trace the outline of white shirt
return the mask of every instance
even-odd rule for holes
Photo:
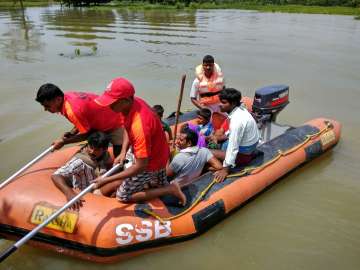
[[[250,146],[258,142],[260,135],[257,126],[256,122],[250,113],[243,107],[235,107],[229,115],[230,122],[229,135],[229,142],[226,151],[225,159],[223,163],[223,167],[235,166],[236,157],[239,151],[239,146]]]
[[[200,83],[198,78],[195,78],[192,85],[190,92],[190,98],[195,98],[195,99],[199,100],[199,85]],[[215,103],[217,104],[209,104],[205,106],[213,112],[217,112],[223,114],[220,109],[219,103]]]
[[[193,98],[198,99],[199,97],[199,82],[198,78],[195,78],[192,84],[192,86],[190,92],[190,98]]]
[[[192,86],[190,92],[190,98],[200,99],[199,98],[199,86],[200,82],[198,78],[195,78],[192,84]],[[225,86],[225,79],[223,79],[223,82]]]

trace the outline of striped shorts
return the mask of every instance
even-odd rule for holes
[[[116,197],[119,201],[124,202],[129,202],[132,194],[143,191],[147,189],[159,187],[169,184],[168,183],[165,169],[161,169],[161,170],[153,172],[144,172],[135,176],[128,178],[123,181],[119,187],[116,192]]]

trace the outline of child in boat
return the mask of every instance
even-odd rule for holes
[[[152,109],[160,119],[161,123],[163,127],[164,133],[165,131],[168,136],[168,140],[171,141],[173,139],[172,136],[172,132],[170,126],[162,120],[164,111],[164,108],[160,105],[154,105]]]
[[[167,176],[172,178],[182,186],[189,184],[193,179],[199,177],[205,166],[208,163],[212,169],[217,170],[223,169],[221,163],[218,159],[214,157],[210,150],[204,147],[197,146],[198,140],[198,136],[196,132],[190,129],[181,129],[179,136],[176,141],[176,145],[180,151],[176,154],[171,163],[167,165],[166,172]]]
[[[110,137],[102,132],[94,132],[88,137],[87,144],[68,162],[63,166],[54,172],[51,177],[57,188],[61,190],[69,201],[77,195],[74,189],[82,190],[89,186],[92,181],[112,167],[112,160],[107,150],[110,142]],[[73,204],[72,209],[77,210],[82,206],[82,202],[80,199],[77,203]]]
[[[225,151],[226,149],[226,141],[228,140],[229,128],[229,120],[227,117],[222,123],[219,129],[215,130],[214,131],[211,135],[207,137],[208,145],[207,147],[210,149],[220,149]]]
[[[206,108],[203,108],[197,111],[197,120],[198,124],[197,129],[198,130],[200,134],[204,135],[206,137],[210,136],[213,132],[214,130],[213,126],[211,122],[211,116],[212,114],[210,110]]]

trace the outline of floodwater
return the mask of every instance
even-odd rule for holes
[[[212,54],[223,69],[228,86],[237,88],[250,97],[258,87],[273,84],[289,84],[291,102],[278,118],[281,123],[299,125],[310,119],[322,116],[335,118],[343,124],[342,139],[332,151],[290,174],[260,196],[199,238],[116,264],[100,266],[104,269],[242,269],[360,269],[360,183],[358,172],[360,161],[360,22],[348,16],[261,13],[236,10],[162,11],[129,11],[116,9],[104,11],[73,9],[64,9],[55,6],[44,8],[28,8],[24,12],[0,10],[0,154],[0,178],[4,179],[49,146],[52,140],[71,126],[62,117],[44,112],[33,99],[40,84],[51,82],[63,89],[94,91],[100,93],[111,79],[117,76],[125,76],[135,84],[137,93],[151,104],[163,104],[167,114],[175,110],[182,73],[187,75],[186,88],[182,109],[192,109],[188,96],[195,68],[205,54]],[[0,269],[98,269],[100,265],[25,246],[0,265]],[[10,245],[8,241],[0,240],[1,250]]]

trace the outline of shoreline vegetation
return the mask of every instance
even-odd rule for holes
[[[349,15],[356,16],[353,18],[360,21],[360,7],[334,6],[299,5],[261,4],[249,2],[240,2],[236,1],[230,2],[215,2],[210,0],[207,2],[202,1],[200,2],[193,2],[189,1],[187,7],[184,2],[176,2],[173,4],[162,4],[158,3],[152,4],[146,1],[123,1],[115,0],[107,4],[97,5],[93,5],[86,8],[95,9],[124,8],[133,10],[164,9],[175,10],[210,9],[234,9],[253,10],[263,12],[273,12],[294,13],[317,14],[342,15]],[[60,1],[34,0],[23,0],[24,7],[37,7],[53,5],[60,5]],[[0,2],[0,8],[20,8],[20,0],[15,1],[13,0],[4,0]]]

